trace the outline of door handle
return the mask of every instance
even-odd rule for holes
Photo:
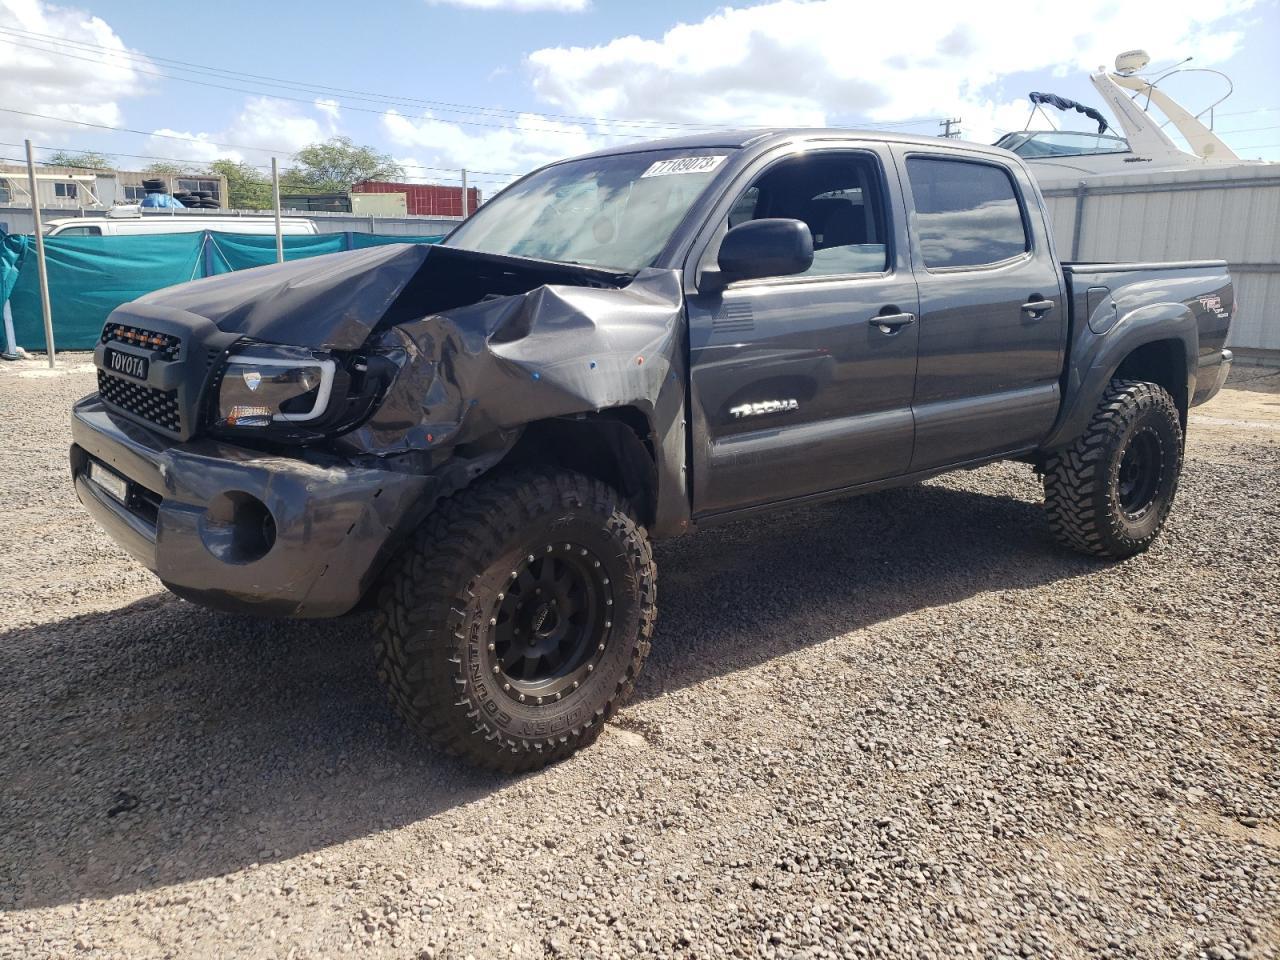
[[[879,328],[882,333],[889,334],[896,333],[902,328],[915,322],[915,316],[910,313],[901,312],[897,313],[881,314],[868,319],[868,323]]]
[[[1034,319],[1038,319],[1051,311],[1054,306],[1053,300],[1039,299],[1034,299],[1021,305],[1021,310]]]

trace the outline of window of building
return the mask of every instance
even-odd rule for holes
[[[9,204],[13,202],[13,197],[11,185],[7,179],[0,178],[0,204]]]
[[[54,196],[60,199],[76,199],[78,196],[78,187],[76,183],[72,182],[54,182]]]
[[[815,254],[813,264],[803,276],[830,276],[884,271],[887,267],[886,221],[877,160],[870,154],[859,152],[833,152],[804,156],[782,161],[766,170],[735,202],[727,220],[730,227],[752,219],[771,218],[797,219],[807,224],[812,234]]]
[[[907,171],[914,203],[916,230],[926,266],[932,268],[963,267],[997,263],[1019,255],[1030,248],[1021,207],[1010,174],[1003,168],[992,164],[946,159],[912,157],[907,159]]]
[[[139,185],[125,185],[123,189],[125,200],[132,203],[139,203],[145,198],[146,194],[145,188]]]

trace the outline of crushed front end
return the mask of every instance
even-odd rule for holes
[[[274,616],[321,617],[341,615],[360,602],[392,554],[437,502],[492,467],[516,441],[525,422],[609,406],[617,398],[656,397],[668,383],[680,305],[679,287],[669,272],[645,279],[438,248],[389,247],[300,261],[182,285],[118,308],[108,320],[95,352],[99,391],[74,405],[71,468],[78,497],[111,536],[177,594],[216,608]],[[596,322],[606,315],[626,319],[625,336]],[[569,346],[590,351],[581,361],[565,356]]]

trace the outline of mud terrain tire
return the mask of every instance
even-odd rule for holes
[[[646,532],[623,497],[602,482],[568,471],[530,470],[482,481],[439,504],[389,566],[379,594],[375,651],[378,674],[396,710],[413,730],[468,762],[508,773],[532,770],[564,758],[595,741],[605,723],[629,695],[649,650],[656,609],[656,569]]]
[[[1111,381],[1086,430],[1072,445],[1051,455],[1044,467],[1045,507],[1052,531],[1060,542],[1082,553],[1109,558],[1125,558],[1146,550],[1158,535],[1168,515],[1178,483],[1183,459],[1183,435],[1178,409],[1171,395],[1158,384],[1143,381],[1116,379]]]

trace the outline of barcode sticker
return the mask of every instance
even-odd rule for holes
[[[703,173],[715,170],[725,159],[724,155],[711,156],[685,157],[656,161],[640,177],[644,178],[680,174]]]

